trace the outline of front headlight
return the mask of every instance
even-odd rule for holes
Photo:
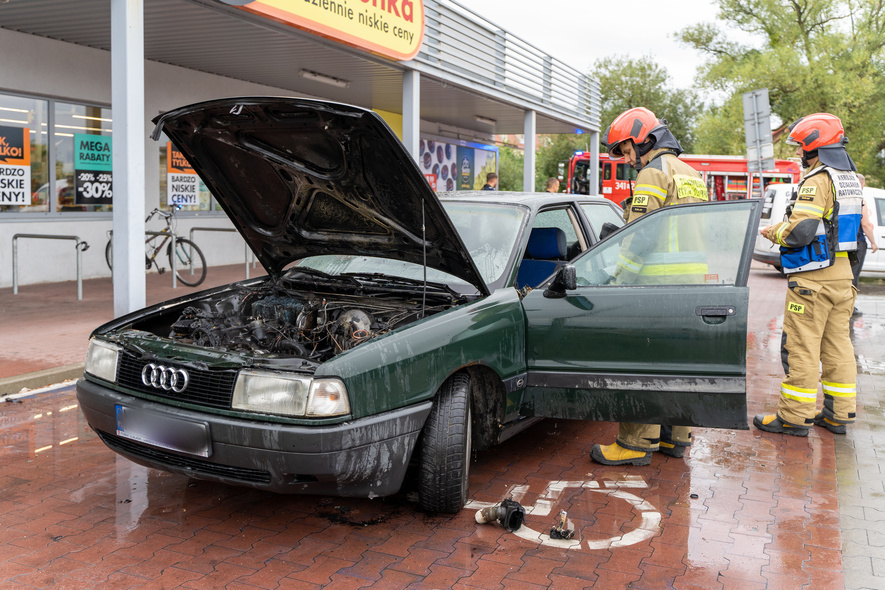
[[[311,378],[292,376],[260,371],[250,371],[242,370],[239,375],[235,385],[232,403],[232,408],[237,409],[268,413],[298,416],[304,415]]]
[[[350,410],[346,389],[343,383],[337,379],[316,379],[255,370],[242,370],[239,374],[234,390],[232,405],[234,409],[293,416],[326,417],[349,414]]]
[[[105,341],[93,338],[89,343],[85,364],[85,372],[108,382],[115,382],[116,380],[118,357],[122,349],[118,346]]]

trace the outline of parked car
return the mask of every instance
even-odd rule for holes
[[[746,340],[749,262],[761,204],[751,200],[667,207],[624,227],[617,207],[600,197],[472,191],[437,196],[388,126],[373,112],[346,105],[298,99],[232,98],[183,107],[158,117],[156,124],[187,157],[256,254],[269,275],[178,298],[117,319],[97,329],[91,337],[84,377],[76,384],[80,406],[88,422],[108,448],[140,464],[201,479],[288,493],[376,497],[398,492],[411,462],[415,466],[421,507],[432,512],[455,512],[466,503],[471,454],[501,442],[540,419],[621,420],[746,429]],[[687,224],[703,228],[705,239],[700,252],[654,252],[649,237],[665,237]],[[691,284],[654,271],[689,256],[703,258],[704,274]],[[627,285],[619,277],[618,262],[629,250],[647,261]]]
[[[763,202],[760,225],[765,226],[784,221],[787,207],[799,185],[797,184],[772,184],[767,187],[763,196]],[[755,238],[755,244],[752,259],[770,265],[782,273],[780,258],[780,247],[758,233]]]
[[[865,186],[864,191],[865,204],[870,208],[871,218],[874,225],[874,234],[876,242],[880,249],[874,253],[871,249],[867,250],[861,273],[861,277],[881,278],[885,277],[885,250],[881,250],[885,245],[885,190]]]

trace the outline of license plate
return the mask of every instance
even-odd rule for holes
[[[116,404],[116,435],[135,441],[161,448],[208,458],[210,454],[209,432],[208,424],[173,417],[146,409],[136,409]]]

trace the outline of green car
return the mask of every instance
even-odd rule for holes
[[[749,263],[761,204],[755,200],[677,206],[658,210],[625,227],[618,208],[605,199],[577,195],[480,192],[434,193],[401,143],[375,113],[351,106],[299,99],[231,98],[183,107],[158,117],[156,136],[163,131],[187,157],[266,269],[269,275],[182,297],[116,319],[93,332],[77,399],[88,423],[108,447],[136,463],[201,479],[286,493],[374,497],[397,493],[411,464],[415,469],[421,507],[432,512],[458,512],[467,500],[470,457],[544,418],[645,422],[746,429],[746,341]],[[703,238],[693,252],[654,250],[650,245],[690,224]],[[702,274],[669,276],[650,269],[690,259]],[[645,264],[629,277],[621,271],[627,255]]]

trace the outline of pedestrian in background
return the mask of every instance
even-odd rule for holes
[[[498,182],[498,175],[495,173],[488,173],[486,183],[481,190],[493,191],[498,189],[496,189]]]
[[[867,241],[869,241],[871,250],[875,253],[878,249],[874,234],[874,228],[871,217],[871,209],[865,197],[864,200],[861,221],[861,228],[858,234],[857,252],[856,259],[852,261],[853,284],[856,289],[859,289],[859,276],[863,266],[867,249]],[[865,187],[865,178],[863,174],[858,173],[857,176],[862,187]],[[854,307],[852,317],[863,315],[861,311]]]
[[[560,181],[554,177],[549,177],[546,183],[546,188],[545,192],[552,193],[558,193],[560,186]]]
[[[856,387],[856,363],[849,333],[849,323],[856,296],[850,260],[857,248],[862,209],[863,194],[854,164],[844,147],[847,142],[840,119],[829,113],[817,113],[800,119],[791,125],[787,142],[799,146],[797,152],[806,171],[787,221],[761,228],[760,234],[781,246],[781,263],[788,280],[783,326],[781,354],[785,377],[781,385],[778,407],[776,414],[755,416],[753,422],[756,428],[768,432],[807,436],[811,425],[821,426],[834,433],[845,434],[847,425],[855,421]],[[824,398],[822,411],[816,412],[818,381],[822,386]]]

